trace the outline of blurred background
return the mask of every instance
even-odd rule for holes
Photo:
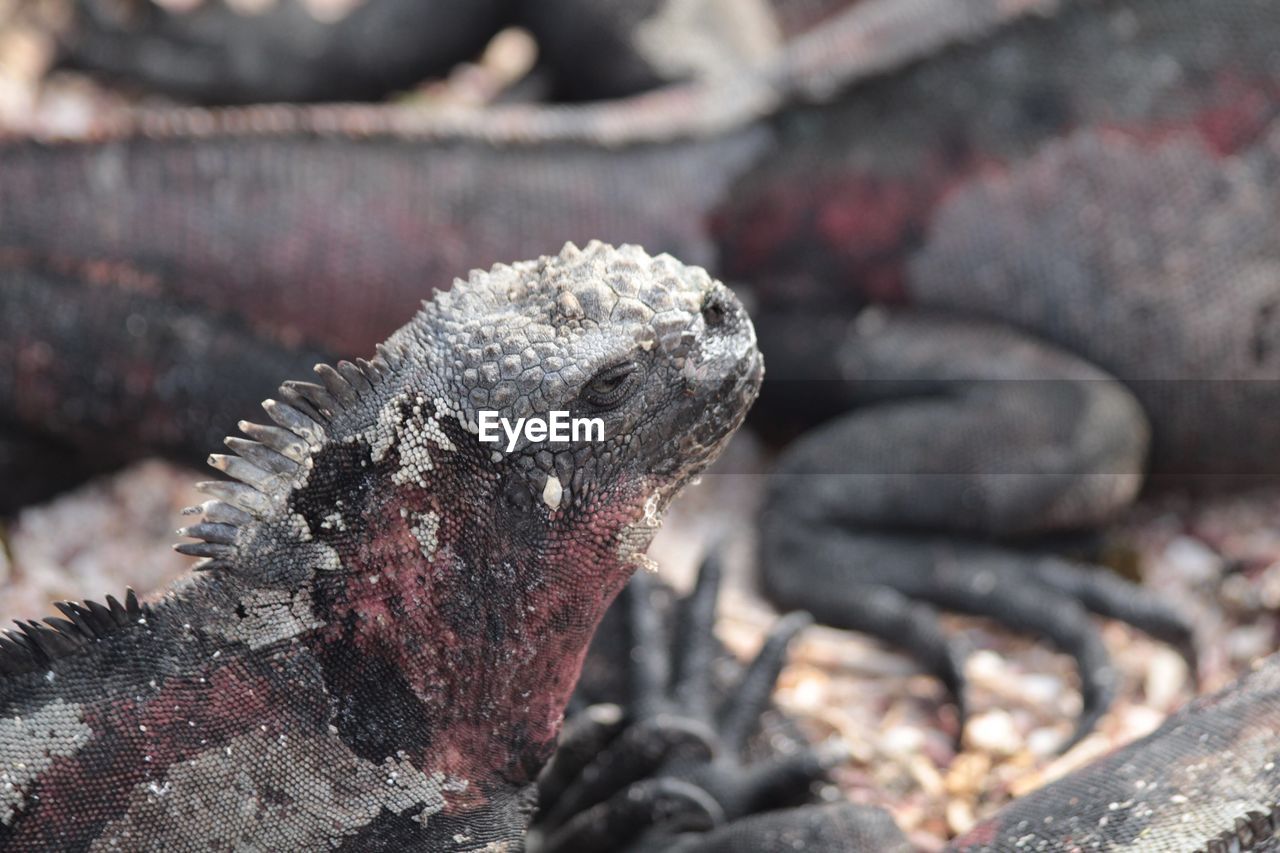
[[[1070,140],[1027,178],[1035,191],[1124,238],[1085,253],[1088,269],[1189,245],[1194,256],[1159,260],[1161,276],[1192,280],[1188,290],[1148,288],[1107,333],[1141,352],[1184,353],[1182,331],[1160,318],[1190,313],[1195,347],[1175,368],[1125,373],[1129,349],[1104,366],[1122,380],[1170,380],[1272,382],[1280,349],[1280,240],[1269,197],[1280,60],[1259,48],[1255,77],[1225,71],[1165,111],[1159,100],[1180,59],[1143,47],[1141,32],[1175,31],[1176,13],[1149,26],[1153,3],[1105,3],[1103,30],[1136,46],[1096,58],[1047,56],[1037,68],[1002,41],[1006,28],[1055,26],[1058,2],[923,4],[910,0],[653,0],[635,2],[472,0],[0,0],[0,263],[13,273],[0,282],[0,406],[0,472],[7,494],[0,565],[0,618],[46,614],[49,601],[160,587],[187,567],[170,549],[200,460],[271,385],[330,355],[361,355],[452,274],[594,237],[632,239],[706,265],[743,293],[762,329],[793,342],[766,353],[777,397],[674,509],[652,551],[662,577],[683,590],[711,542],[726,542],[731,579],[721,606],[721,639],[740,657],[753,653],[776,614],[756,581],[758,519],[770,472],[792,437],[850,406],[828,360],[847,332],[796,334],[793,295],[812,318],[861,316],[868,303],[925,279],[915,253],[942,199],[1000,155],[999,171],[1067,128],[1119,125],[1126,109],[1152,119],[1141,158],[1186,175],[1203,163],[1164,143],[1187,125],[1220,157],[1202,195],[1240,203],[1199,212],[1197,192],[1173,194],[1204,244],[1149,202],[1160,173],[1125,184],[1104,170],[1091,179],[1142,201],[1122,223],[1052,181],[1072,173]],[[848,798],[885,807],[920,846],[934,849],[1004,803],[1151,729],[1194,692],[1176,651],[1117,621],[1097,620],[1122,679],[1121,697],[1097,730],[1064,756],[1055,753],[1080,706],[1073,663],[1045,643],[976,617],[944,615],[944,626],[968,648],[970,724],[957,750],[955,713],[940,686],[905,656],[863,635],[817,626],[799,638],[776,700],[816,740],[838,733],[852,749],[835,780]],[[1196,473],[1236,477],[1229,489],[1156,488],[1117,514],[1093,547],[1107,565],[1190,613],[1201,649],[1201,688],[1216,689],[1277,645],[1280,598],[1280,492],[1272,484],[1280,410],[1243,407],[1229,419],[1273,419]],[[167,158],[191,136],[220,143],[260,135],[274,145],[303,137],[320,162],[308,193],[276,207],[271,182],[240,186],[233,143],[222,160]],[[396,156],[395,169],[434,168],[423,195],[451,205],[432,217],[360,188],[397,186],[408,172],[342,175],[338,147],[347,137]],[[378,228],[404,230],[361,251],[430,255],[421,265],[338,260],[330,282],[307,265],[326,239],[336,255],[375,207],[397,207]],[[1212,293],[1231,275],[1263,277],[1247,319]],[[1258,354],[1248,374],[1208,365],[1226,336]],[[941,95],[933,57],[957,51],[971,73]],[[1016,231],[1017,214],[972,214],[995,245]],[[1136,81],[1096,110],[1084,103],[1113,85],[1096,64]],[[558,187],[560,163],[590,162],[584,187]],[[269,264],[297,270],[298,293],[275,293]],[[1190,30],[1196,61],[1211,62],[1216,30]],[[1258,262],[1226,270],[1209,248],[1219,244]],[[1057,345],[1072,350],[1068,300],[1053,321]],[[244,176],[275,161],[265,144],[244,157]],[[288,306],[306,302],[330,318],[294,322]],[[1046,252],[1022,268],[1052,269],[1072,259]],[[853,163],[874,171],[878,181],[840,182]],[[300,242],[264,261],[257,247],[294,237]],[[1185,435],[1164,441],[1157,422],[1157,454],[1182,452]],[[402,292],[378,289],[389,271],[413,283]],[[244,229],[223,244],[206,235],[235,221]],[[937,101],[956,114],[934,125],[923,111]],[[1020,310],[995,289],[989,316]],[[1077,233],[1066,226],[1025,238],[1068,241]],[[1260,233],[1246,246],[1229,213]],[[778,247],[759,235],[805,233]],[[1188,0],[1193,21],[1216,13]],[[841,251],[815,249],[834,231]],[[83,345],[59,365],[67,340]],[[1083,95],[1064,97],[1077,74]]]

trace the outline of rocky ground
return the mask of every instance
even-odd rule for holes
[[[948,617],[949,628],[974,649],[968,663],[973,714],[962,750],[953,748],[956,718],[936,682],[920,673],[910,661],[868,638],[824,627],[809,628],[798,641],[776,697],[816,741],[836,737],[848,745],[850,757],[835,773],[840,788],[852,799],[884,806],[923,849],[932,849],[1006,802],[1156,727],[1166,714],[1194,694],[1185,667],[1176,653],[1117,623],[1098,622],[1123,677],[1122,697],[1097,731],[1062,757],[1055,753],[1080,705],[1071,662],[1050,648],[976,618]],[[1278,644],[1280,627],[1280,490],[1194,502],[1170,496],[1147,501],[1123,520],[1114,533],[1114,552],[1154,590],[1177,601],[1195,616],[1200,636],[1203,690],[1217,689]],[[170,550],[182,507],[199,501],[197,473],[152,460],[88,485],[47,505],[28,509],[7,530],[8,553],[0,564],[0,620],[49,614],[51,600],[119,594],[127,584],[146,593],[184,571],[189,561]],[[687,589],[700,555],[712,541],[726,542],[731,572],[721,606],[720,635],[732,651],[744,658],[753,653],[776,614],[752,587],[753,513],[761,492],[765,459],[749,436],[745,436],[677,503],[651,551],[664,578]]]

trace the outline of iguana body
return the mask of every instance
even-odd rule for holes
[[[595,243],[548,258],[477,273],[429,303],[368,362],[318,369],[324,385],[288,384],[265,407],[278,427],[241,426],[256,441],[228,440],[239,455],[211,459],[241,483],[208,483],[204,519],[185,532],[203,541],[179,549],[207,558],[199,574],[145,607],[133,600],[111,611],[70,605],[53,629],[29,624],[0,647],[0,847],[6,850],[193,849],[515,849],[530,815],[535,775],[551,751],[594,625],[639,561],[666,504],[685,481],[714,457],[755,396],[762,372],[750,323],[729,291],[702,272],[665,257]],[[523,443],[509,455],[476,439],[477,414],[486,408],[513,419],[563,409],[604,419],[605,441]]]

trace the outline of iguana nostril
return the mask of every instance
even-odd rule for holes
[[[712,294],[707,300],[702,309],[702,315],[705,325],[709,328],[719,327],[724,323],[726,315],[726,309],[722,301],[716,296]]]

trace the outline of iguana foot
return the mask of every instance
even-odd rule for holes
[[[677,604],[674,629],[669,635],[655,601],[662,592],[649,575],[635,576],[617,605],[626,625],[625,653],[615,657],[626,664],[625,705],[594,704],[578,712],[567,722],[558,751],[539,781],[540,816],[535,823],[530,849],[544,853],[571,851],[690,851],[751,850],[741,840],[763,834],[813,836],[808,851],[849,850],[850,832],[856,827],[882,846],[900,840],[889,816],[878,810],[846,804],[790,809],[811,799],[813,785],[839,757],[839,749],[813,748],[794,740],[788,752],[757,760],[751,740],[768,705],[790,641],[811,619],[801,612],[785,616],[775,625],[757,656],[725,691],[719,688],[714,670],[725,661],[712,631],[720,579],[719,561],[713,556],[703,564],[693,593]]]
[[[1089,614],[1104,615],[1130,624],[1177,648],[1194,674],[1196,659],[1191,626],[1187,619],[1137,586],[1102,569],[1074,564],[1056,557],[1021,554],[994,547],[937,538],[925,539],[873,534],[832,534],[824,541],[766,528],[770,543],[766,558],[765,582],[770,596],[781,606],[807,606],[822,623],[869,633],[905,649],[941,680],[960,707],[961,731],[965,720],[963,649],[941,629],[936,608],[988,617],[1010,629],[1040,635],[1074,659],[1079,669],[1082,709],[1072,736],[1062,745],[1065,750],[1089,733],[1115,697],[1117,676]]]
[[[761,562],[765,589],[780,607],[808,609],[821,622],[866,632],[904,647],[942,681],[963,709],[962,651],[942,631],[934,608],[987,616],[1012,629],[1041,635],[1077,661],[1084,707],[1068,746],[1092,729],[1115,695],[1116,677],[1089,613],[1120,619],[1177,648],[1195,671],[1194,644],[1189,620],[1150,593],[1105,571],[1057,557],[1022,551],[1001,543],[1034,541],[1039,535],[1097,527],[1133,498],[1140,484],[1148,428],[1135,399],[1120,383],[1078,359],[998,325],[880,311],[841,328],[816,327],[815,335],[834,334],[830,340],[805,342],[828,353],[823,374],[787,385],[788,376],[806,376],[782,357],[770,373],[783,392],[842,398],[848,412],[807,433],[784,452],[771,483],[761,526]],[[813,394],[812,378],[830,378],[827,394]]]

